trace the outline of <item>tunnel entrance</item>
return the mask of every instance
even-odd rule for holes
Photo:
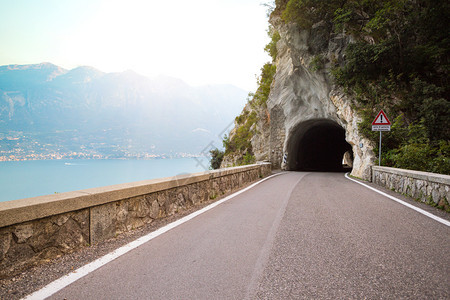
[[[341,171],[348,170],[352,163],[350,161],[347,168],[344,167],[343,162],[344,155],[347,151],[346,158],[353,160],[352,146],[345,141],[345,130],[337,123],[331,120],[325,119],[315,119],[300,123],[293,132],[288,142],[288,157],[287,166],[288,170],[307,171]]]

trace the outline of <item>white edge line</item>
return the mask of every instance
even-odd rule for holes
[[[273,177],[283,174],[284,173],[276,173],[257,182],[239,191],[228,196],[184,217],[135,240],[119,248],[92,262],[87,264],[56,280],[39,290],[23,298],[25,300],[38,300],[47,298],[74,282],[119,257],[147,242],[180,225],[204,213],[244,192],[265,181]]]
[[[399,203],[416,211],[445,225],[450,227],[450,222],[446,220],[436,216],[422,209],[403,201],[395,197],[385,193],[370,186],[356,180],[348,176],[349,173],[346,173],[345,176],[348,179],[366,187],[390,199]]]

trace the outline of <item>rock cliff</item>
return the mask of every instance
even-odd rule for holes
[[[276,70],[266,107],[246,108],[257,112],[258,116],[268,115],[260,119],[254,124],[255,132],[251,140],[252,148],[256,160],[270,160],[275,168],[291,170],[321,170],[338,168],[337,164],[341,165],[342,158],[348,166],[353,167],[351,174],[364,179],[370,179],[370,167],[375,161],[372,142],[362,137],[358,131],[358,123],[362,120],[355,111],[356,103],[334,84],[330,67],[343,61],[346,47],[351,41],[351,37],[341,34],[331,33],[324,23],[317,23],[309,30],[301,30],[294,24],[285,24],[279,17],[272,15],[270,22],[280,35],[280,39],[277,43]],[[229,162],[226,157],[225,164]]]

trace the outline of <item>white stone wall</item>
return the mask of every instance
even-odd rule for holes
[[[372,182],[402,194],[413,198],[419,201],[442,207],[446,209],[450,208],[449,206],[450,194],[450,176],[446,175],[409,170],[392,168],[387,167],[373,166],[372,169]]]

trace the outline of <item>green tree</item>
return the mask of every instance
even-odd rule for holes
[[[211,168],[214,169],[219,169],[223,160],[224,156],[224,151],[222,151],[216,148],[217,149],[210,150],[211,157],[210,164]]]

